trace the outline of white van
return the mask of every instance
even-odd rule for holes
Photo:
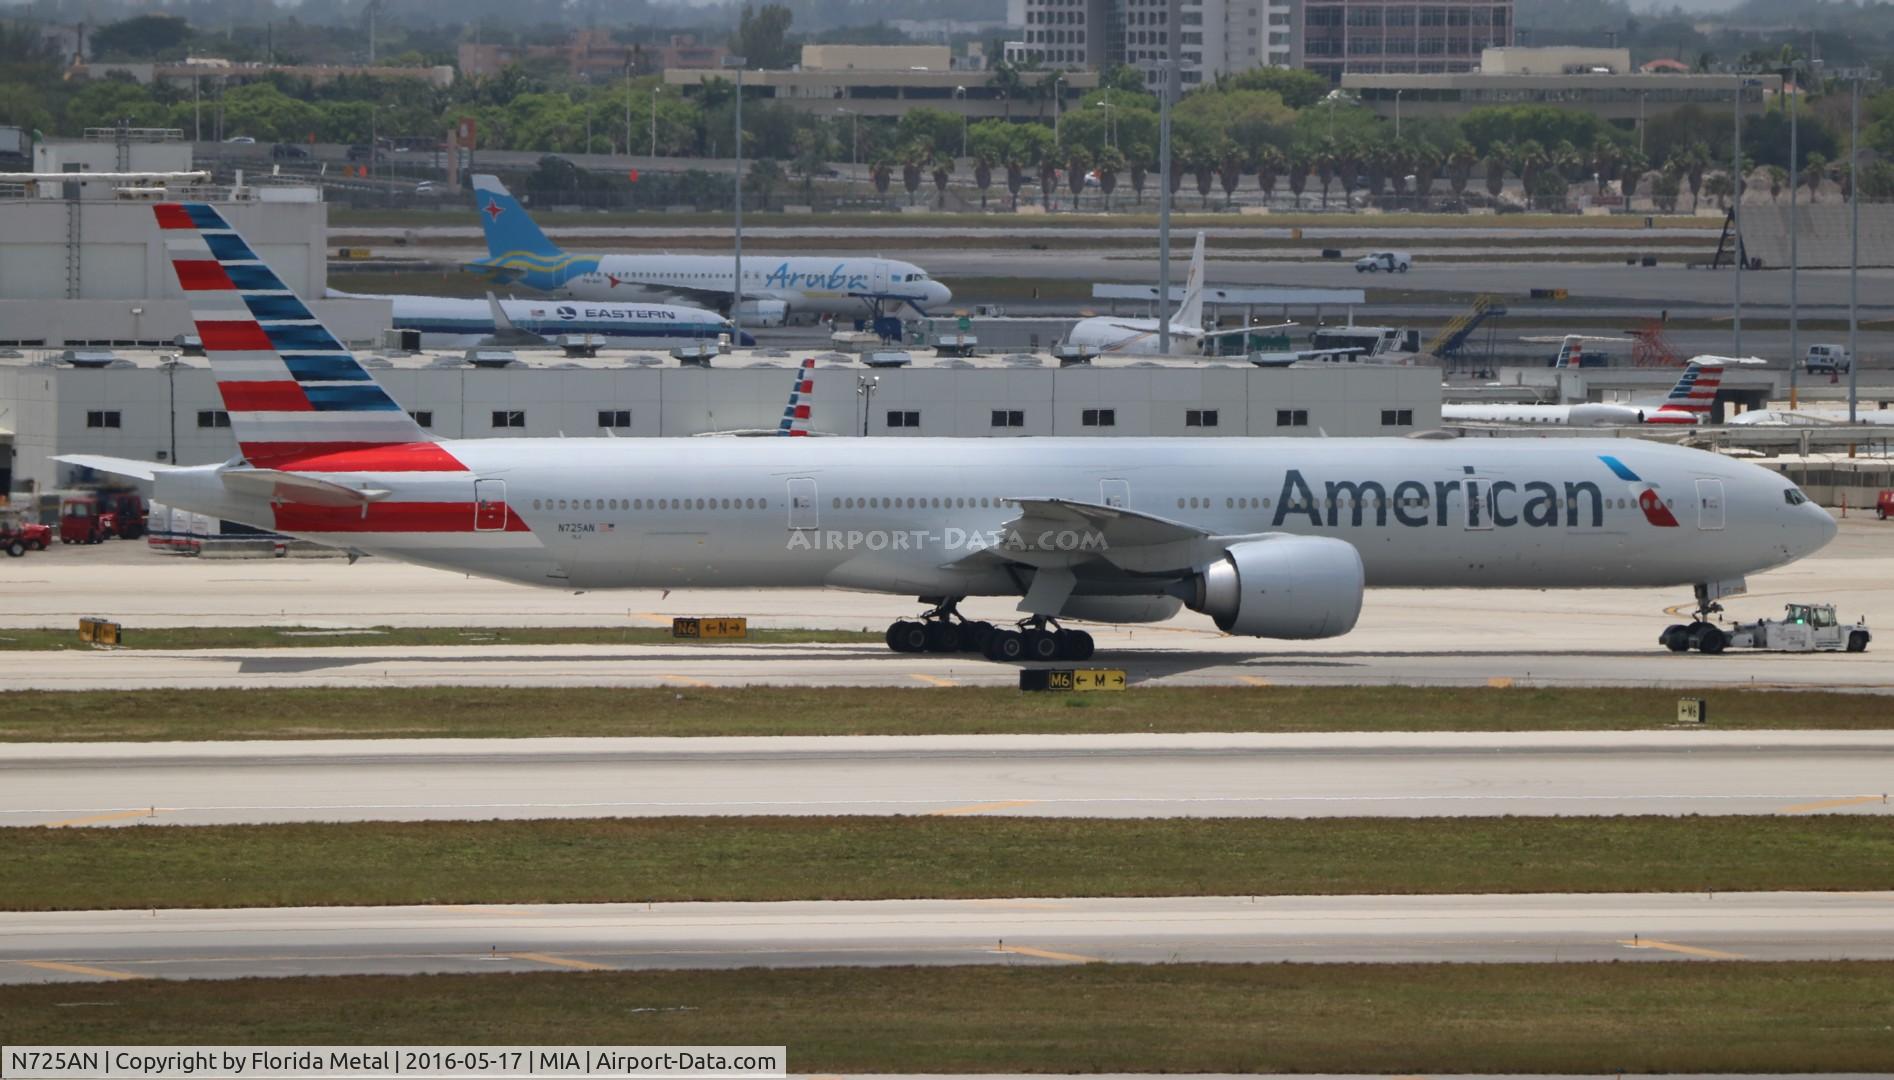
[[[1371,253],[1357,260],[1353,266],[1358,273],[1367,272],[1405,272],[1411,268],[1412,260],[1410,253],[1395,251],[1382,251]]]
[[[1846,374],[1851,370],[1852,358],[1846,346],[1835,344],[1813,344],[1808,347],[1805,359],[1805,370],[1811,374]]]

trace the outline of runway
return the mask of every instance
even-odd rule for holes
[[[0,825],[122,826],[385,820],[464,820],[627,816],[989,814],[1071,817],[1270,817],[1848,813],[1887,815],[1894,784],[1894,732],[1729,732],[1680,730],[1644,732],[914,736],[346,740],[295,742],[20,744],[0,746]]]
[[[16,690],[329,686],[491,685],[495,686],[1016,685],[1017,668],[966,655],[893,655],[878,644],[826,645],[688,644],[637,646],[608,645],[618,627],[665,627],[674,616],[747,615],[752,626],[879,631],[921,609],[912,598],[823,590],[629,590],[581,594],[500,583],[376,559],[189,559],[151,555],[139,544],[121,542],[86,548],[58,547],[9,564],[8,602],[0,627],[74,627],[80,614],[120,620],[133,648],[116,651],[0,651],[0,684]],[[1084,624],[1099,640],[1097,664],[1124,667],[1135,684],[1260,686],[1269,684],[1608,685],[1683,687],[1761,685],[1894,691],[1894,667],[1881,656],[1886,639],[1862,654],[1669,655],[1655,641],[1665,625],[1684,620],[1689,590],[1430,590],[1369,590],[1357,629],[1344,638],[1301,642],[1227,637],[1204,616],[1188,612],[1164,623],[1129,627]],[[1894,616],[1894,524],[1854,516],[1818,555],[1750,579],[1750,593],[1726,601],[1730,619],[1779,616],[1785,601],[1834,601],[1843,619],[1883,630]],[[373,635],[312,636],[310,648],[163,652],[136,648],[146,627],[236,625],[296,626],[335,632],[381,626],[583,626],[600,628],[600,645],[399,648],[375,645]],[[1000,621],[1016,615],[1008,598],[973,598],[963,608],[973,617]]]
[[[0,983],[139,978],[226,978],[261,976],[829,966],[1222,962],[1493,962],[1894,959],[1894,892],[1866,893],[1601,894],[1267,897],[865,901],[110,911],[0,914]]]

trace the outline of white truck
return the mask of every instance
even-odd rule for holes
[[[1412,264],[1412,258],[1409,253],[1397,251],[1376,251],[1356,260],[1354,267],[1357,273],[1370,272],[1407,272]]]
[[[1852,357],[1846,346],[1837,344],[1813,344],[1808,347],[1805,357],[1804,366],[1805,371],[1811,374],[1848,374],[1852,365]]]
[[[1660,636],[1660,643],[1675,653],[1694,649],[1706,654],[1720,654],[1730,647],[1783,652],[1841,651],[1864,652],[1872,638],[1864,619],[1852,625],[1839,624],[1833,604],[1786,604],[1784,619],[1764,619],[1749,623],[1735,623],[1726,630],[1710,622],[1670,626]]]

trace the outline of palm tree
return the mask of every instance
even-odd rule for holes
[[[1503,190],[1506,173],[1513,155],[1510,146],[1502,142],[1495,141],[1491,146],[1485,162],[1484,187],[1491,198],[1497,199]]]
[[[1447,152],[1445,158],[1445,166],[1451,187],[1457,200],[1463,201],[1473,170],[1479,163],[1480,159],[1477,152],[1470,142],[1459,140]]]
[[[1622,159],[1622,150],[1616,142],[1609,138],[1599,137],[1594,142],[1591,148],[1590,157],[1591,166],[1597,178],[1597,188],[1595,195],[1604,196],[1604,185],[1615,177]]]
[[[1093,166],[1097,174],[1099,187],[1103,198],[1105,211],[1109,213],[1109,199],[1115,189],[1118,175],[1126,166],[1126,160],[1122,152],[1115,147],[1107,146],[1095,156]]]
[[[1828,161],[1824,154],[1812,153],[1807,156],[1807,162],[1802,171],[1801,182],[1809,189],[1809,202],[1814,203],[1826,175]]]
[[[1041,149],[1037,166],[1042,198],[1042,204],[1047,210],[1051,210],[1051,198],[1056,190],[1059,170],[1059,148],[1049,141]]]
[[[1704,174],[1709,162],[1708,150],[1704,143],[1698,141],[1690,144],[1673,156],[1673,162],[1678,166],[1678,170],[1687,181],[1692,197],[1692,213],[1696,211],[1703,183]]]
[[[1219,145],[1216,168],[1219,180],[1226,196],[1226,209],[1232,205],[1234,193],[1240,183],[1244,169],[1243,152],[1234,140],[1226,138]]]
[[[1202,209],[1207,211],[1209,194],[1216,181],[1218,161],[1213,151],[1193,150],[1186,153],[1190,160],[1189,168],[1195,180],[1202,202]]]
[[[1514,168],[1521,181],[1522,188],[1528,200],[1528,206],[1535,187],[1535,182],[1539,174],[1549,164],[1549,157],[1542,144],[1535,140],[1527,139],[1514,146],[1513,159]]]
[[[1254,162],[1258,188],[1262,192],[1264,207],[1268,206],[1279,176],[1285,168],[1285,156],[1282,150],[1273,144],[1264,144],[1256,152]]]
[[[755,161],[750,167],[745,182],[745,186],[759,195],[761,204],[759,209],[768,212],[770,197],[774,190],[786,178],[783,170],[778,162],[771,158],[763,158]]]
[[[1420,143],[1412,149],[1410,161],[1412,166],[1415,183],[1415,210],[1425,210],[1437,178],[1445,160],[1445,154],[1433,143]]]
[[[1337,152],[1332,140],[1324,140],[1323,144],[1316,152],[1313,158],[1313,163],[1317,177],[1321,183],[1322,201],[1322,210],[1327,211],[1329,202],[1329,190],[1337,169]]]
[[[1634,196],[1638,186],[1649,166],[1649,162],[1643,153],[1634,147],[1628,147],[1622,151],[1618,169],[1620,180],[1621,193],[1628,207],[1630,201]]]
[[[1292,144],[1287,154],[1287,175],[1288,185],[1295,200],[1297,208],[1301,207],[1301,198],[1305,190],[1312,166],[1312,156],[1305,146]]]
[[[1067,186],[1073,198],[1073,210],[1078,209],[1091,165],[1091,156],[1083,146],[1071,146],[1066,152]]]
[[[937,152],[931,163],[931,176],[937,191],[937,209],[944,210],[945,193],[950,175],[954,172],[956,163],[953,156],[946,152]]]
[[[933,146],[916,139],[902,151],[902,180],[909,197],[907,205],[912,206],[923,177],[923,171],[931,163],[933,156]]]
[[[1011,101],[1021,96],[1025,86],[1018,64],[1003,59],[995,62],[990,68],[987,83],[988,87],[1000,96],[1003,102],[1003,119],[1010,120],[1010,107]]]
[[[874,161],[870,168],[871,179],[879,195],[886,197],[891,184],[893,162],[884,156]]]
[[[1358,184],[1366,149],[1357,141],[1351,138],[1345,138],[1336,141],[1335,159],[1336,170],[1344,190],[1346,204],[1352,209],[1352,195]]]

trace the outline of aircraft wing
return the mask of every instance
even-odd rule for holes
[[[65,464],[77,466],[128,478],[149,481],[155,479],[155,474],[177,468],[171,465],[99,455],[72,454],[54,456],[52,460]]]
[[[1245,326],[1204,332],[1203,338],[1212,338],[1242,334],[1286,330],[1296,327],[1300,324],[1293,322],[1286,322],[1277,324]]]
[[[361,507],[365,512],[368,504],[388,497],[392,493],[386,489],[370,488],[358,489],[304,475],[269,469],[226,469],[219,475],[225,486],[233,491],[262,498],[326,506]]]
[[[1155,515],[1102,504],[1050,497],[1015,498],[1021,513],[1000,527],[998,544],[976,552],[960,562],[977,559],[1016,563],[1046,569],[1065,569],[1095,562],[1129,573],[1158,573],[1188,569],[1217,556],[1225,543],[1203,529]]]

